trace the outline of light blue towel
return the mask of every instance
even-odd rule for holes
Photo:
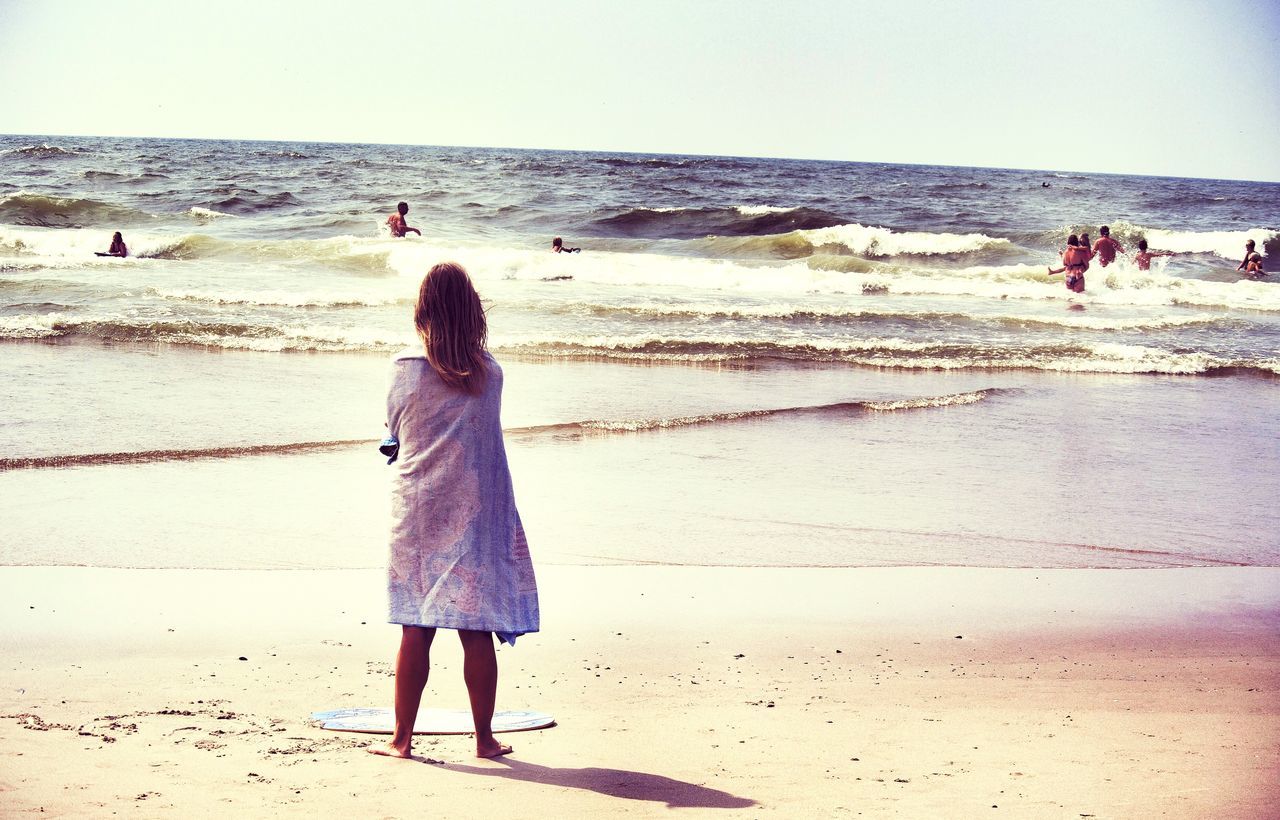
[[[421,350],[406,350],[393,359],[394,374],[387,401],[388,432],[400,442],[392,495],[392,525],[389,566],[389,622],[400,624],[494,632],[511,645],[519,635],[539,630],[539,607],[534,569],[514,498],[500,424],[502,370],[487,353],[488,374],[483,392],[474,396],[446,385],[430,366]]]

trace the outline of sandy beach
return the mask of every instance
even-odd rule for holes
[[[468,737],[419,738],[416,749],[425,762],[390,761],[361,751],[374,737],[321,731],[307,719],[312,710],[389,704],[396,629],[383,623],[381,571],[198,571],[28,567],[0,568],[4,629],[0,637],[0,812],[7,816],[491,816],[689,815],[927,817],[1275,817],[1280,751],[1280,570],[1269,568],[1122,570],[907,568],[852,569],[540,566],[545,630],[500,651],[499,709],[541,709],[557,716],[554,728],[507,736],[516,754],[499,761],[475,761]],[[441,633],[426,705],[464,708],[458,643]]]

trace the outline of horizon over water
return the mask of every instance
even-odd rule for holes
[[[415,341],[411,312],[420,278],[433,263],[454,258],[470,271],[489,311],[490,345],[508,372],[504,416],[515,479],[535,558],[541,562],[778,565],[1170,566],[1280,563],[1277,392],[1280,366],[1280,183],[816,160],[338,143],[3,136],[0,146],[0,513],[6,521],[0,564],[289,568],[378,566],[383,552],[381,460],[365,442],[380,436],[386,356]],[[1046,272],[1069,234],[1106,224],[1127,252],[1105,269],[1095,261],[1078,296]],[[382,225],[400,199],[424,236],[393,240]],[[1272,274],[1252,280],[1236,272],[1246,238],[1255,240]],[[1175,254],[1138,271],[1132,256],[1138,238]],[[115,230],[123,232],[131,258],[100,258]],[[582,253],[551,254],[553,235]]]
[[[762,160],[789,162],[815,162],[863,165],[878,165],[955,170],[976,170],[1009,171],[1052,174],[1056,173],[1201,182],[1240,182],[1267,185],[1280,185],[1280,180],[1269,180],[1250,177],[1223,177],[1114,171],[1082,168],[1063,168],[933,163],[899,160],[846,159],[815,157],[659,151],[655,152],[617,149],[539,147],[506,145],[471,146],[456,144],[343,141],[312,139],[295,140],[266,138],[198,137],[85,134],[12,134],[0,134],[0,138],[47,144],[52,140],[144,140],[174,142],[217,142],[247,144],[336,146],[363,148],[405,148],[410,149],[548,152],[566,154],[613,154],[660,158],[725,159]]]

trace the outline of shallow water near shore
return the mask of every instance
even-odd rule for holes
[[[1270,380],[1236,376],[1211,379],[1025,372],[897,372],[828,365],[735,368],[518,360],[507,362],[504,423],[519,502],[540,563],[810,566],[932,565],[1086,567],[1273,565],[1279,562],[1276,453],[1280,432]],[[374,448],[386,362],[381,357],[185,352],[130,348],[69,350],[41,345],[10,348],[6,375],[36,374],[49,394],[93,384],[65,421],[69,436],[49,439],[16,435],[42,426],[39,419],[7,429],[8,469],[0,470],[0,514],[6,522],[4,563],[140,567],[349,568],[378,566],[384,560],[387,469]],[[186,394],[204,385],[206,399],[175,417],[165,390]],[[126,371],[151,373],[119,390]],[[73,365],[58,384],[58,367]]]

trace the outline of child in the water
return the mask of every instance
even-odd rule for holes
[[[1174,256],[1176,253],[1164,251],[1149,251],[1147,242],[1144,238],[1137,242],[1138,252],[1135,257],[1135,259],[1138,269],[1142,271],[1149,271],[1151,259],[1157,257]]]

